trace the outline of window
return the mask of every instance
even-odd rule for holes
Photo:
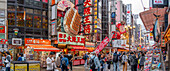
[[[33,5],[33,2],[35,1],[31,0],[25,0],[26,5]]]
[[[41,2],[39,1],[34,1],[34,6],[39,7],[41,7]]]
[[[8,19],[8,25],[15,25],[15,20],[13,19]]]
[[[33,9],[26,8],[26,12],[29,13],[33,13]]]
[[[11,5],[12,6],[8,5],[7,8],[8,11],[15,11],[15,6]]]
[[[8,18],[16,19],[15,18],[15,13],[12,13],[8,12]]]
[[[17,6],[17,11],[24,11],[24,7],[21,6]]]
[[[26,14],[26,27],[33,27],[32,21],[33,17],[32,19],[33,16],[28,14],[27,16]]]
[[[36,28],[41,28],[41,17],[39,16],[34,16],[34,21],[33,21],[35,29]]]
[[[39,10],[35,9],[34,12],[34,14],[41,14],[41,10]]]
[[[22,26],[23,28],[24,24],[24,14],[22,13],[17,13],[17,26]]]
[[[47,11],[43,11],[42,14],[45,16],[47,16]]]
[[[17,0],[17,3],[20,4],[24,4],[24,0]]]
[[[48,4],[44,4],[43,2],[43,8],[46,9],[48,8]]]
[[[48,27],[48,18],[47,17],[43,17],[43,19],[42,28],[47,29]]]

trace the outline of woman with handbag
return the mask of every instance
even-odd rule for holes
[[[128,56],[127,58],[125,51],[122,56],[122,61],[123,67],[123,71],[127,71],[127,64]]]

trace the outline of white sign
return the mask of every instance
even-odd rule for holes
[[[126,21],[127,25],[131,25],[131,4],[127,4],[126,8],[127,7],[126,9],[127,13],[127,17]]]
[[[153,4],[164,4],[164,0],[153,0]]]
[[[113,40],[112,43],[112,47],[126,47],[126,40]]]
[[[20,38],[12,38],[12,45],[22,45],[22,39]]]
[[[4,10],[0,10],[0,17],[5,17],[5,11]]]
[[[0,19],[0,25],[5,25],[5,19]]]
[[[52,14],[51,12],[52,16],[51,14],[51,19],[56,19],[57,17],[57,8],[55,4],[53,7],[52,5]]]

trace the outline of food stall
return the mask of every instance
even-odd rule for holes
[[[12,61],[11,64],[10,71],[41,71],[40,68],[40,61]]]
[[[25,38],[25,49],[24,56],[25,56],[27,61],[34,61],[32,60],[36,61],[40,61],[41,67],[46,67],[46,60],[50,52],[59,52],[60,50],[58,48],[51,46],[51,41],[50,40],[36,39]]]

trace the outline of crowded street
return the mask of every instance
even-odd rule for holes
[[[170,0],[0,0],[0,71],[170,71]]]

